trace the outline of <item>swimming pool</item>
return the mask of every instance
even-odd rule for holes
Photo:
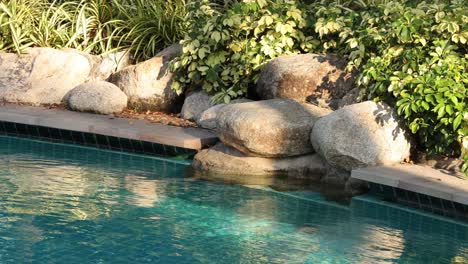
[[[463,223],[430,216],[415,211],[387,205],[369,196],[354,198],[348,206],[325,200],[320,193],[301,190],[295,191],[277,191],[267,187],[231,184],[207,180],[190,172],[187,161],[142,156],[0,136],[0,263],[394,263],[466,263],[468,259],[468,226]]]

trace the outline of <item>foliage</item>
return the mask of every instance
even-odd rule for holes
[[[122,35],[123,41],[129,43],[124,46],[130,46],[134,53],[136,58],[140,60],[152,57],[163,48],[179,41],[182,37],[185,31],[184,24],[184,18],[186,14],[186,0],[133,0],[119,1],[115,0],[115,4],[120,11],[120,18],[125,21],[126,27],[120,29],[125,33]],[[121,42],[120,46],[124,45]]]
[[[383,100],[397,108],[398,114],[402,116],[408,128],[417,135],[420,143],[432,153],[442,153],[450,155],[460,155],[459,135],[462,131],[462,125],[466,127],[466,122],[463,118],[468,111],[468,75],[467,71],[468,9],[463,1],[439,1],[430,2],[402,1],[351,1],[345,4],[338,1],[324,1],[313,4],[311,12],[316,13],[314,24],[325,51],[337,52],[349,56],[350,66],[358,68],[360,72],[358,84],[364,89],[369,99]]]
[[[49,2],[48,0],[10,0],[0,3],[0,50],[23,52],[26,48],[34,46],[60,48],[75,48],[87,52],[99,54],[119,49],[129,48],[134,51],[136,58],[145,58],[150,57],[166,46],[180,39],[183,30],[182,21],[185,11],[185,0],[153,0],[149,1],[137,0],[82,0],[78,1],[66,0]]]
[[[269,1],[263,0],[247,0],[231,3],[222,8],[205,0],[200,1],[194,1],[190,4],[187,19],[187,32],[181,43],[183,47],[183,54],[172,62],[171,69],[177,73],[172,86],[179,94],[190,88],[201,87],[207,92],[216,94],[213,100],[228,102],[232,99],[246,94],[249,85],[256,82],[261,67],[270,60],[278,56],[308,51],[312,46],[306,45],[307,39],[301,30],[306,26],[305,16],[294,1],[286,0]]]

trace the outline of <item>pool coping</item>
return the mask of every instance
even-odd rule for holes
[[[125,145],[129,145],[134,152],[150,154],[152,152],[165,155],[193,154],[198,150],[214,145],[218,140],[215,134],[208,130],[194,127],[187,128],[172,126],[141,120],[115,117],[110,115],[101,115],[89,113],[75,112],[62,109],[51,109],[39,106],[26,106],[6,103],[0,105],[0,133],[21,136],[31,137],[37,139],[51,139],[64,143],[71,143],[101,147],[114,150],[126,150]],[[64,142],[59,141],[64,138]]]
[[[468,220],[468,180],[464,180],[441,172],[432,168],[413,164],[398,164],[396,165],[371,167],[352,170],[350,177],[368,182],[371,190],[375,194],[383,196],[388,199],[403,203],[410,206],[419,208],[439,214]]]

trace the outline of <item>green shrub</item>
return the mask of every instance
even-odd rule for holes
[[[119,46],[130,46],[134,53],[137,60],[142,60],[153,57],[157,52],[170,45],[179,41],[183,36],[185,31],[184,22],[184,18],[186,14],[186,0],[128,0],[124,1],[114,1],[120,12],[120,18],[125,21],[125,26],[121,29],[124,33],[122,36],[122,42]]]
[[[124,24],[123,21],[116,18],[116,13],[111,2],[106,0],[78,1],[68,1],[54,2],[50,3],[46,0],[12,0],[0,3],[0,30],[2,34],[0,38],[0,50],[23,52],[26,48],[34,46],[42,47],[63,48],[74,48],[88,52],[95,53],[102,53],[112,50],[118,42],[120,37],[116,34]]]
[[[233,98],[244,96],[247,92],[248,86],[255,83],[262,66],[272,59],[280,55],[290,54],[308,51],[312,47],[306,44],[307,39],[301,30],[306,26],[305,15],[294,1],[284,0],[271,1],[261,0],[246,0],[232,3],[222,7],[213,4],[206,0],[192,1],[190,5],[187,18],[187,32],[181,43],[183,47],[183,54],[172,62],[171,69],[177,73],[172,87],[179,93],[191,88],[201,87],[209,93],[215,94],[214,100],[228,102]]]
[[[459,133],[464,122],[463,117],[468,112],[468,75],[467,71],[468,9],[463,1],[439,1],[430,2],[408,1],[352,1],[345,3],[338,1],[322,1],[311,6],[311,12],[317,14],[314,20],[315,28],[323,44],[324,50],[345,54],[350,60],[350,66],[359,69],[360,75],[358,83],[365,91],[369,99],[382,100],[396,107],[398,114],[402,116],[409,130],[416,135],[419,143],[432,153],[441,153],[453,156],[460,155]]]
[[[152,0],[148,1],[140,0],[82,0],[78,1],[68,0],[55,1],[41,0],[10,0],[5,2],[0,2],[0,50],[21,52],[30,47],[75,48],[89,53],[98,54],[130,48],[137,59],[143,59],[151,57],[165,47],[179,40],[183,34],[183,25],[182,21],[185,14],[185,0]]]

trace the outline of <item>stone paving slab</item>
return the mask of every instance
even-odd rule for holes
[[[60,109],[50,109],[43,107],[24,106],[11,104],[0,105],[0,121],[62,129],[80,132],[84,132],[129,139],[138,140],[196,150],[204,148],[217,142],[217,138],[215,134],[208,130],[199,128],[186,128],[171,126],[140,120],[121,118],[117,118],[110,116],[76,112]]]
[[[391,166],[384,166],[365,168],[353,170],[351,176],[353,178],[375,183],[389,186],[427,195],[463,204],[468,206],[468,180],[464,180],[456,177],[445,174],[437,170],[427,167],[415,165],[395,165]]]

